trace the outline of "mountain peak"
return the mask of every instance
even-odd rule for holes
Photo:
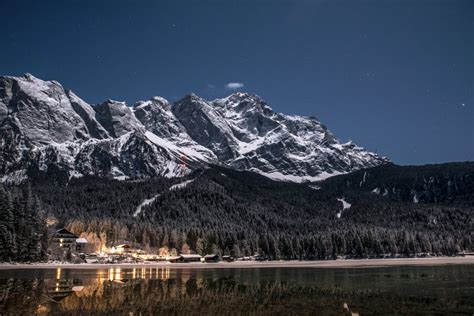
[[[102,103],[102,104],[106,105],[110,105],[125,106],[127,107],[127,105],[125,101],[119,101],[111,99],[107,99],[107,100]]]
[[[38,79],[30,73],[26,73],[22,76],[25,78],[30,80],[34,79]]]
[[[187,94],[182,98],[176,102],[174,103],[192,102],[207,102],[207,101],[196,94],[192,92],[191,92]]]
[[[164,104],[168,104],[169,103],[168,100],[162,97],[158,96],[154,96],[149,100],[157,102]]]
[[[274,113],[271,107],[259,96],[255,94],[248,93],[236,92],[224,98],[220,99],[213,100],[211,103],[214,105],[225,108],[234,110],[239,112],[246,111],[255,111],[262,113],[266,115],[273,115]]]
[[[247,98],[251,96],[256,96],[255,94],[251,94],[246,92],[236,92],[232,93],[229,97],[238,98]]]
[[[95,118],[106,129],[108,133],[114,137],[118,137],[132,131],[144,131],[142,124],[137,119],[132,111],[125,102],[110,100],[109,99],[104,102],[93,107],[96,112]]]
[[[235,101],[239,100],[250,99],[259,100],[263,100],[258,95],[250,93],[244,92],[234,92],[226,97],[218,99],[213,100],[212,102],[221,101],[235,100]]]
[[[171,110],[171,106],[169,102],[165,98],[158,96],[154,96],[149,99],[150,100],[144,101],[139,101],[133,105],[133,110],[137,116],[138,113],[141,116],[145,114],[145,112],[154,111],[156,107],[164,109],[165,111],[169,111]],[[139,117],[136,118],[140,119]]]
[[[43,80],[39,78],[36,77],[30,73],[25,73],[23,76],[19,77],[9,77],[15,80],[19,80],[33,84],[39,87],[43,87],[52,86],[50,85],[56,86],[61,89],[65,89],[63,87],[58,81],[54,80]]]

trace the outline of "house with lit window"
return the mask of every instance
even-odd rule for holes
[[[52,239],[52,243],[56,245],[59,248],[66,248],[72,251],[76,251],[76,240],[79,238],[76,235],[64,228],[58,230],[53,234]]]

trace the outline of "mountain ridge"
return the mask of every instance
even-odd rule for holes
[[[223,164],[236,169],[253,171],[274,179],[299,182],[319,180],[331,176],[388,163],[388,159],[367,151],[351,143],[341,144],[323,124],[313,117],[297,116],[274,112],[268,104],[256,94],[237,92],[224,98],[208,101],[191,92],[173,104],[161,97],[155,96],[146,101],[138,101],[132,106],[111,99],[92,106],[56,81],[44,81],[29,74],[20,77],[0,76],[0,119],[2,131],[0,149],[4,161],[0,163],[0,174],[3,182],[18,182],[26,179],[26,172],[30,167],[45,171],[52,163],[71,177],[96,175],[120,179],[159,176],[182,176],[208,164]]]

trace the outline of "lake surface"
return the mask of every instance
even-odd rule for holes
[[[197,314],[210,315],[214,314],[291,315],[296,314],[319,315],[358,315],[375,314],[472,315],[474,311],[474,265],[456,265],[456,266],[364,268],[244,268],[175,269],[171,267],[123,269],[119,268],[89,269],[46,269],[0,270],[0,315],[118,315]]]

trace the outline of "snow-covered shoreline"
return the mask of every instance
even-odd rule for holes
[[[447,257],[425,258],[408,258],[386,259],[359,259],[337,260],[307,261],[263,261],[259,262],[251,261],[247,261],[208,263],[174,263],[164,262],[142,263],[132,264],[128,263],[118,264],[95,264],[47,263],[17,264],[3,263],[0,264],[0,270],[21,269],[52,269],[56,268],[75,269],[90,269],[113,268],[117,267],[122,268],[147,267],[182,269],[180,268],[193,269],[222,268],[359,268],[382,267],[405,266],[435,266],[446,265],[469,264],[474,264],[474,256],[466,257]]]

